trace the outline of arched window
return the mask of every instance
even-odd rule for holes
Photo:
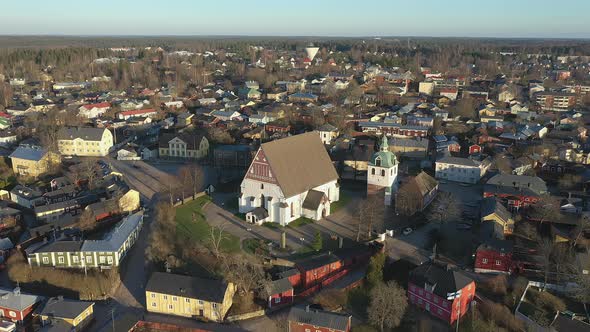
[[[380,157],[378,157],[375,159],[375,163],[377,167],[378,165],[380,168],[381,164],[381,161]]]
[[[372,173],[371,171],[372,175],[375,175],[375,168],[372,168]]]
[[[264,185],[265,184],[261,183],[260,189],[264,189]]]
[[[385,176],[385,170],[382,170],[381,172],[381,176]]]
[[[264,194],[261,194],[261,207],[264,208],[265,208],[266,202],[266,200]]]

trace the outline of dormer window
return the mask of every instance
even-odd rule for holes
[[[380,167],[381,165],[381,158],[379,157],[378,156],[375,160],[375,162],[376,166]]]

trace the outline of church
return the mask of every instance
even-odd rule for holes
[[[255,156],[241,184],[239,199],[239,212],[245,214],[248,222],[258,224],[265,222],[273,222],[284,226],[301,217],[317,220],[329,215],[331,203],[339,200],[339,192],[338,175],[324,146],[317,132],[310,132],[262,144]]]
[[[389,150],[389,144],[386,135],[383,135],[381,141],[379,151],[375,152],[371,157],[368,164],[367,185],[367,196],[376,195],[383,195],[384,203],[387,207],[391,205],[394,194],[397,190],[398,182],[398,167],[399,165],[395,154]]]

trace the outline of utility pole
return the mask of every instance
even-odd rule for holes
[[[112,331],[115,332],[115,323],[114,316],[115,308],[112,308],[111,311],[112,327]]]

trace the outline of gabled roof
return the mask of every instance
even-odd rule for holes
[[[88,110],[90,110],[94,108],[107,108],[111,106],[109,102],[104,102],[100,103],[92,104],[82,105],[82,107]]]
[[[0,288],[0,307],[22,311],[32,306],[36,303],[42,300],[43,298],[39,296],[21,293],[19,288],[14,289]]]
[[[271,281],[271,294],[277,294],[285,292],[293,289],[292,285],[287,277],[276,280]]]
[[[310,190],[307,194],[302,206],[304,209],[313,210],[317,210],[325,196],[326,196],[324,192],[315,190]]]
[[[122,247],[124,242],[129,238],[130,234],[138,228],[140,223],[143,221],[143,212],[139,212],[127,217],[119,224],[102,240],[85,240],[80,250],[86,252],[92,251],[101,252],[110,252],[117,251]]]
[[[48,151],[44,149],[27,147],[19,146],[9,157],[11,158],[28,160],[33,161],[39,161],[43,159],[47,152]]]
[[[423,171],[420,173],[411,180],[421,196],[424,196],[434,189],[438,184],[437,180],[432,177]]]
[[[496,192],[500,191],[504,193],[540,195],[547,192],[547,187],[545,182],[541,178],[534,176],[530,176],[506,174],[498,174],[489,179],[484,187],[484,191],[489,192]]]
[[[207,279],[168,273],[154,272],[150,278],[145,289],[148,291],[162,294],[173,295],[198,299],[210,302],[222,303],[228,286],[228,284],[220,280]]]
[[[157,112],[155,109],[142,109],[138,110],[133,110],[125,111],[118,113],[124,116],[134,116],[144,114],[154,113]]]
[[[287,318],[290,321],[331,329],[342,331],[346,331],[351,319],[351,315],[326,311],[315,310],[307,308],[297,307],[292,307]]]
[[[433,292],[435,294],[446,299],[448,293],[453,293],[464,288],[473,281],[472,279],[460,271],[433,263],[427,263],[420,266],[411,271],[409,280],[419,287],[423,288],[427,284],[435,286]]]
[[[483,217],[488,216],[494,213],[502,220],[505,222],[512,218],[512,214],[494,197],[489,197],[482,200],[481,209],[481,216]]]
[[[67,299],[65,299],[62,297],[54,297],[56,298],[51,298],[38,310],[38,314],[41,315],[59,318],[72,319],[76,318],[86,310],[90,307],[94,305],[94,302],[90,302]]]
[[[65,127],[60,130],[58,134],[58,139],[65,140],[72,140],[78,138],[89,141],[101,141],[103,134],[107,129],[103,128],[81,127]]]
[[[302,193],[319,186],[338,179],[338,175],[322,142],[317,132],[310,132],[298,135],[262,144],[261,148],[280,187],[285,197],[290,197]]]

